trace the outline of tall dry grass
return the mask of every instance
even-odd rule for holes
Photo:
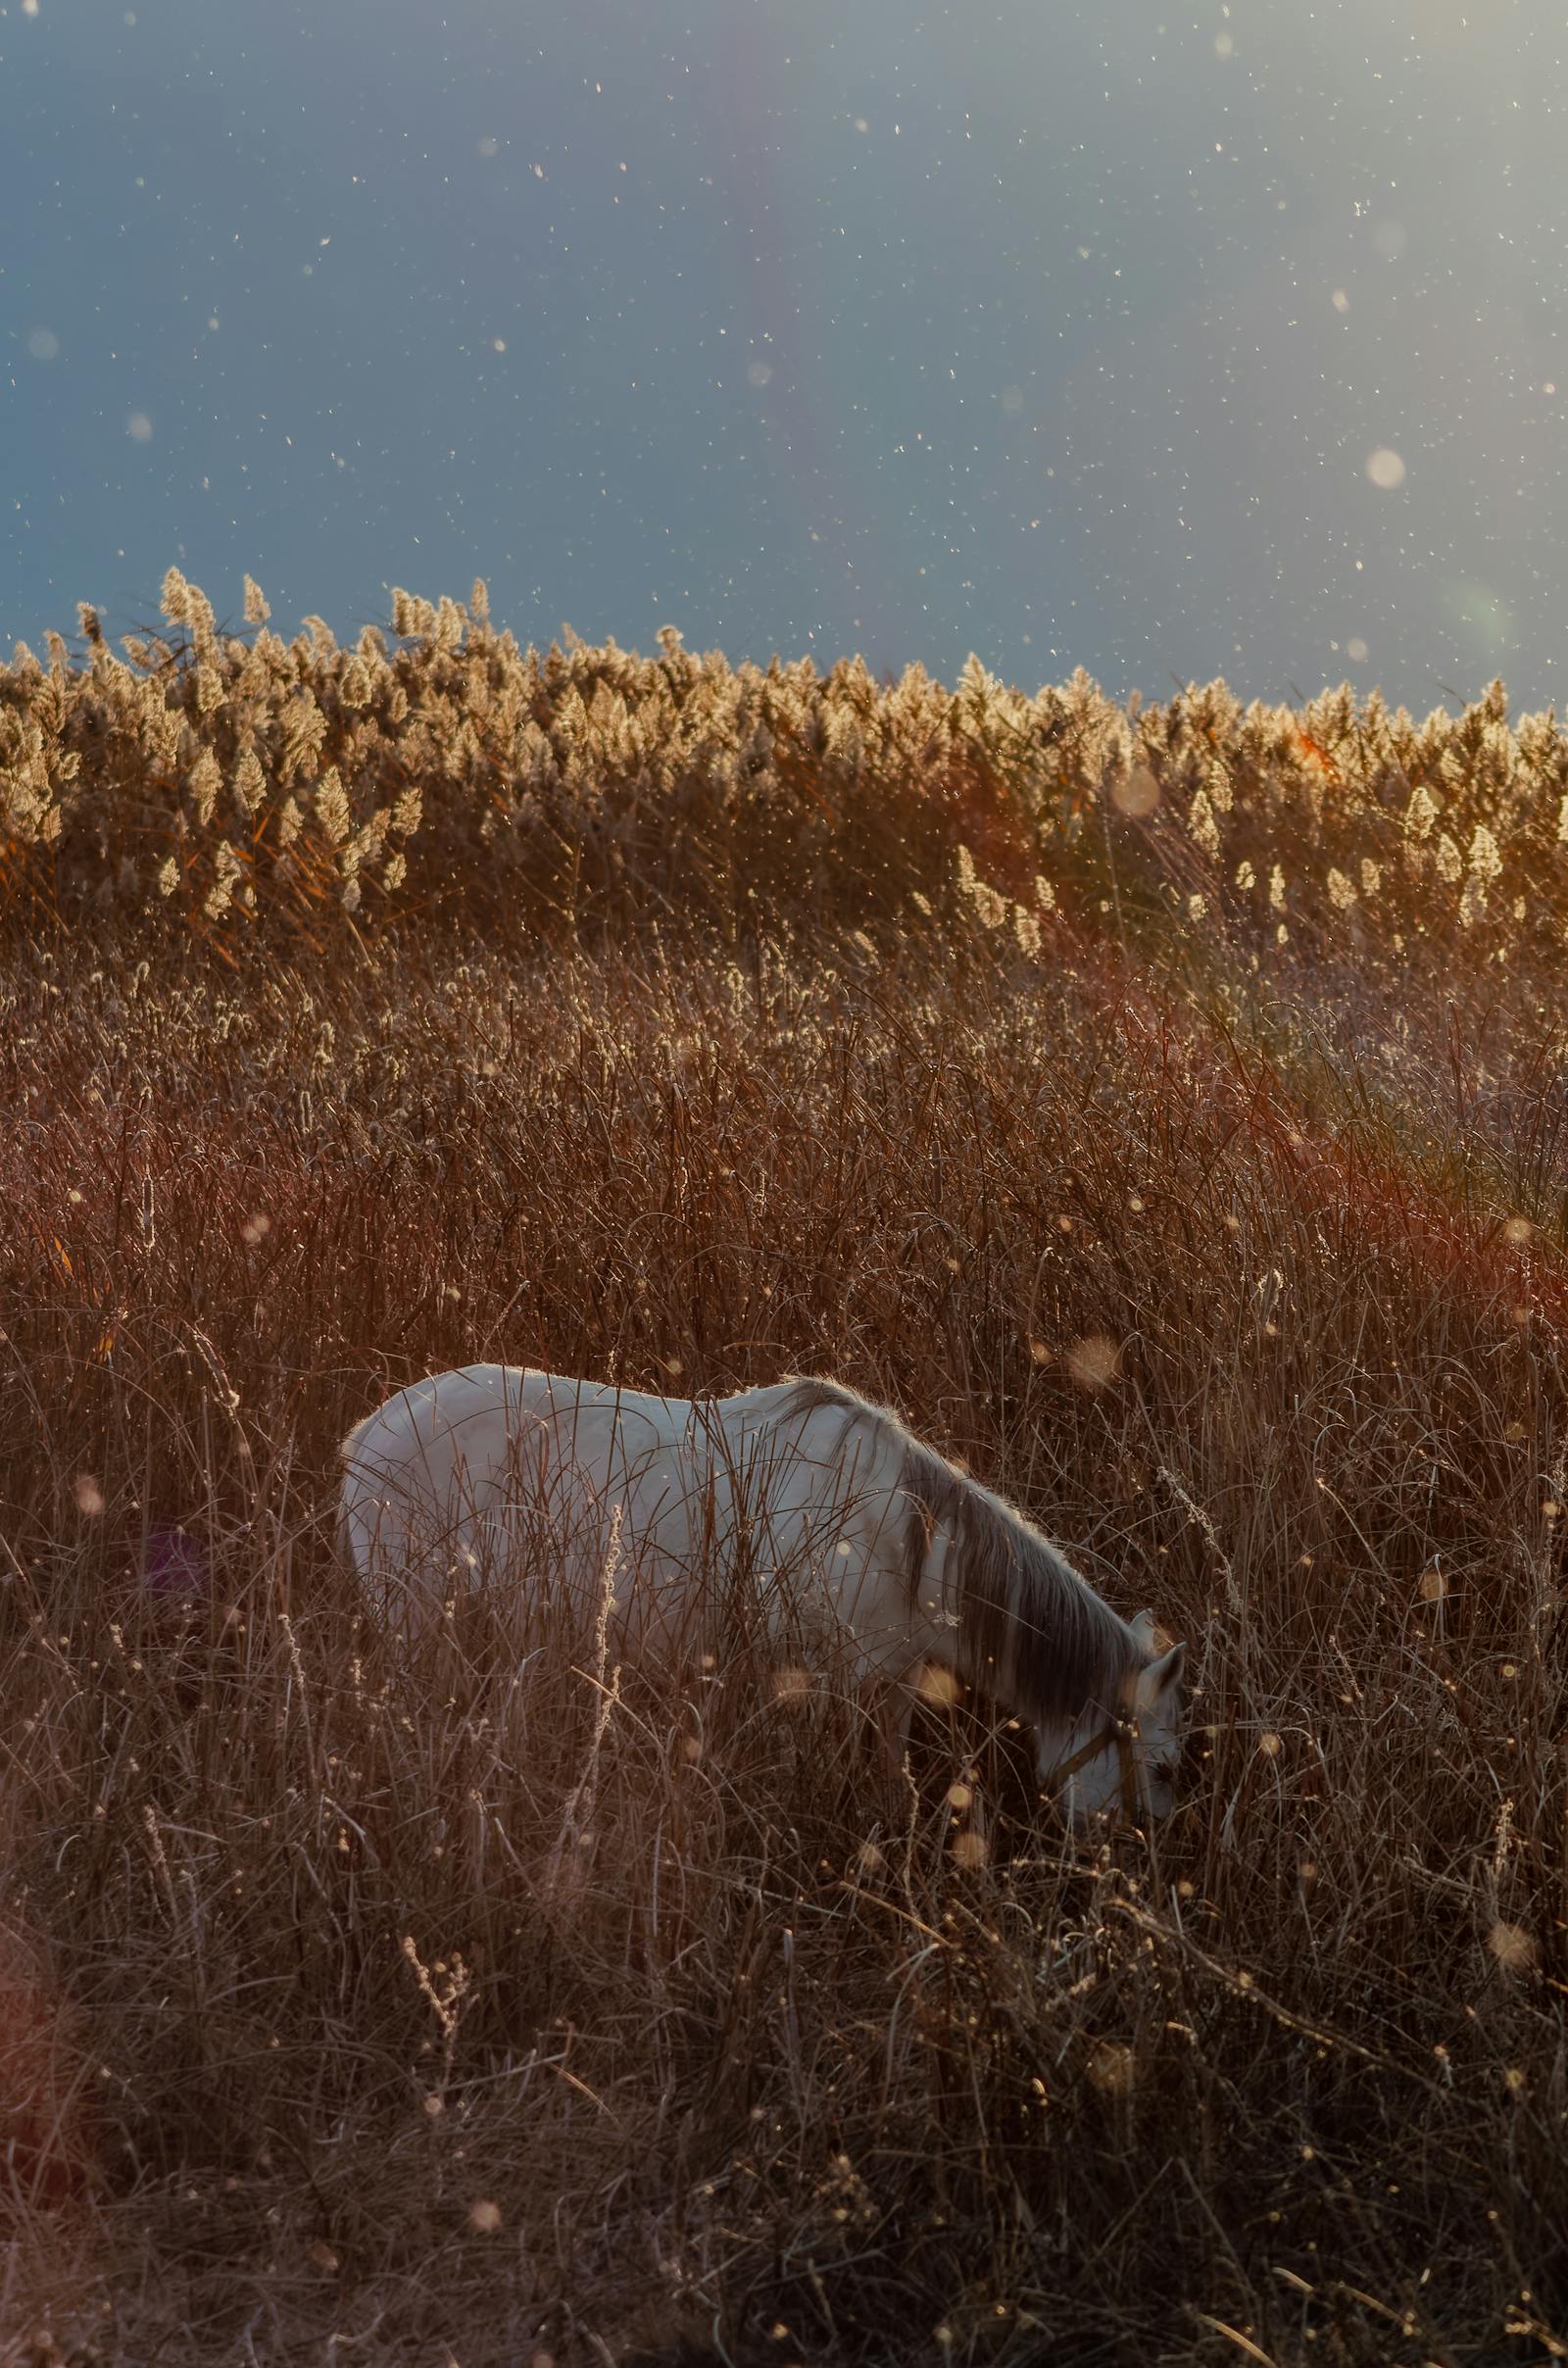
[[[733,2362],[1528,2362],[1562,2357],[1568,2313],[1564,1258],[1568,1089],[1550,946],[1430,895],[1431,959],[1328,895],[1315,921],[1247,917],[1183,864],[1194,834],[1135,844],[1101,773],[1049,902],[975,825],[979,794],[908,780],[935,817],[929,870],[883,894],[903,809],[866,811],[861,907],[783,867],[749,925],[706,899],[720,843],[545,949],[520,857],[416,857],[441,788],[407,840],[411,911],[371,926],[331,889],[291,909],[260,857],[255,913],[200,913],[202,839],[166,943],[119,887],[95,915],[89,814],[171,812],[149,758],[124,757],[21,865],[0,996],[0,1581],[4,2209],[0,2358],[597,2361],[709,2343]],[[334,1442],[396,1380],[497,1356],[690,1394],[817,1368],[882,1397],[1053,1530],[1124,1612],[1150,1603],[1192,1645],[1199,1689],[1179,1809],[1156,1836],[1067,1843],[979,1723],[928,1733],[906,1800],[868,1781],[851,1705],[726,1666],[677,1700],[628,1671],[607,1718],[602,1671],[547,1627],[515,1664],[454,1633],[403,1659],[366,1625],[330,1533]],[[422,913],[448,863],[475,904],[463,936]],[[464,666],[469,633],[419,618],[418,666]],[[735,882],[757,849],[734,824]]]
[[[1500,680],[1456,717],[1439,708],[1423,721],[1343,685],[1298,708],[1241,703],[1221,680],[1118,709],[1084,672],[1026,697],[970,659],[952,694],[917,666],[879,685],[857,657],[819,673],[810,659],[732,667],[718,650],[695,658],[663,627],[657,659],[569,639],[542,654],[493,625],[482,580],[466,605],[394,592],[390,634],[373,624],[345,648],[318,616],[285,643],[249,577],[241,630],[221,626],[206,594],[170,569],[159,629],[125,635],[119,655],[85,603],[76,649],[51,631],[45,666],[24,642],[0,673],[0,915],[10,936],[90,927],[149,956],[192,942],[230,964],[255,941],[313,956],[395,917],[531,933],[692,920],[747,943],[791,924],[917,923],[969,899],[1030,948],[1056,918],[1091,934],[1235,935],[1257,955],[1351,948],[1363,975],[1558,961],[1568,920],[1568,741],[1551,711],[1510,721]]]

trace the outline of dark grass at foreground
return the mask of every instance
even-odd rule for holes
[[[160,986],[74,956],[12,964],[0,1012],[3,1648],[5,2256],[0,2359],[607,2361],[713,2342],[730,2362],[1532,2362],[1558,2358],[1568,2321],[1562,1316],[1560,1066],[1527,991],[1482,1064],[1476,1010],[1312,1007],[1286,981],[1251,1002],[1160,989],[1061,941],[1036,963],[980,932],[943,955],[852,942],[808,960],[422,958],[411,942],[359,965]],[[913,1791],[878,1792],[848,1705],[744,1664],[665,1692],[628,1675],[611,1715],[579,1640],[542,1634],[516,1666],[451,1636],[404,1666],[364,1624],[327,1523],[336,1439],[398,1379],[500,1355],[687,1394],[819,1369],[885,1399],[1054,1531],[1124,1612],[1152,1603],[1195,1658],[1197,1728],[1177,1812],[1158,1834],[1066,1843],[973,1734],[929,1735]]]

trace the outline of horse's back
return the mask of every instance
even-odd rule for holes
[[[343,1446],[342,1530],[362,1581],[394,1582],[404,1593],[443,1593],[454,1566],[486,1564],[489,1577],[513,1576],[544,1522],[553,1526],[566,1558],[599,1568],[606,1546],[606,1519],[618,1500],[624,1533],[652,1528],[685,1476],[676,1468],[691,1410],[689,1404],[528,1368],[476,1363],[430,1375],[396,1392],[351,1432]]]
[[[568,1441],[612,1408],[621,1407],[630,1415],[643,1415],[669,1403],[603,1384],[497,1363],[478,1363],[432,1374],[398,1390],[349,1433],[341,1453],[346,1465],[396,1472],[429,1458],[444,1441],[471,1464],[503,1451],[507,1443],[537,1425],[551,1424]]]
[[[819,1601],[826,1611],[880,1631],[890,1612],[884,1595],[890,1474],[860,1401],[803,1401],[798,1383],[768,1384],[714,1401],[689,1402],[527,1368],[478,1363],[429,1376],[395,1393],[344,1442],[343,1530],[360,1574],[395,1606],[437,1605],[469,1576],[512,1597],[563,1582],[569,1595],[596,1595],[612,1559],[629,1628],[640,1629],[655,1600],[674,1604],[699,1579],[734,1573],[742,1547],[775,1619],[788,1602]]]

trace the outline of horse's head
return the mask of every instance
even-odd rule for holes
[[[1042,1784],[1056,1791],[1059,1807],[1070,1825],[1080,1828],[1101,1812],[1118,1810],[1132,1818],[1163,1817],[1173,1804],[1172,1773],[1180,1750],[1182,1718],[1181,1687],[1186,1647],[1178,1643],[1156,1653],[1153,1612],[1144,1610],[1130,1625],[1146,1659],[1131,1682],[1129,1698],[1114,1711],[1093,1702],[1063,1742],[1058,1730],[1041,1732],[1039,1768]]]

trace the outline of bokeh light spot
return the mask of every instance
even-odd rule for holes
[[[1106,1335],[1095,1333],[1085,1336],[1074,1344],[1067,1357],[1067,1368],[1073,1380],[1081,1387],[1091,1391],[1098,1391],[1107,1387],[1120,1376],[1120,1352],[1117,1344]]]

